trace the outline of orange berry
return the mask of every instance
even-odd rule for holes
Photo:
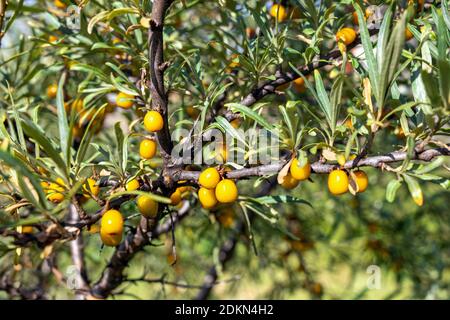
[[[128,109],[132,107],[134,103],[134,96],[121,92],[119,92],[116,97],[116,105],[124,109]]]
[[[311,167],[309,162],[305,162],[307,163],[302,167],[299,166],[299,160],[295,157],[290,166],[290,172],[293,178],[297,180],[301,181],[305,180],[309,178],[311,173]]]
[[[54,35],[50,35],[48,38],[48,41],[51,43],[56,43],[58,41],[58,37]]]
[[[208,209],[210,209],[214,207],[217,203],[218,202],[216,198],[214,189],[209,189],[202,187],[201,187],[198,192],[198,197],[201,204],[203,208]]]
[[[354,29],[346,27],[344,27],[337,32],[336,37],[336,41],[344,43],[346,45],[348,45],[354,42],[356,38],[356,33]]]
[[[76,98],[71,104],[70,107],[71,109],[75,109],[76,111],[81,112],[84,108],[84,100],[80,98]]]
[[[346,193],[348,190],[349,180],[346,172],[342,170],[339,169],[331,171],[328,177],[328,187],[330,192],[334,195],[340,195]]]
[[[216,168],[207,168],[200,174],[199,179],[198,181],[201,186],[209,189],[213,189],[216,187],[220,180],[220,175]]]
[[[132,179],[126,183],[125,189],[128,191],[134,191],[139,189],[140,185],[139,181],[136,179]]]
[[[57,84],[52,84],[48,86],[46,92],[48,98],[50,99],[54,99],[56,97],[58,88]]]
[[[146,159],[150,159],[154,157],[156,153],[157,147],[157,143],[153,140],[149,139],[145,139],[143,140],[142,140],[139,147],[139,151],[141,158]]]
[[[230,203],[235,201],[238,197],[238,190],[236,185],[234,181],[229,179],[224,179],[218,183],[215,190],[215,194],[218,201],[222,203]]]
[[[67,6],[63,1],[59,0],[54,0],[54,3],[55,7],[59,8],[60,9],[65,9]]]
[[[301,76],[293,81],[294,88],[298,93],[302,93],[306,91],[304,80]]]
[[[294,178],[293,178],[291,174],[287,174],[283,179],[283,181],[281,184],[282,187],[289,190],[292,189],[293,189],[298,186],[299,182],[300,181]]]
[[[34,228],[32,227],[34,226],[27,225],[23,225],[21,231],[22,234],[29,234],[33,233]]]
[[[185,108],[187,109],[185,110],[189,117],[193,118],[191,119],[195,119],[199,116],[200,112],[199,109],[193,107],[193,106],[189,106]]]
[[[106,211],[102,217],[100,226],[102,231],[108,234],[121,234],[123,230],[124,224],[123,218],[121,213],[117,210],[113,209]]]
[[[283,5],[277,4],[273,4],[269,12],[270,16],[277,19],[278,22],[282,22],[283,21],[287,18],[288,14],[286,9]]]
[[[236,129],[240,127],[241,121],[238,117],[237,119],[232,120],[230,123],[232,127]]]
[[[83,186],[83,195],[86,197],[90,197],[90,193],[91,194],[95,196],[99,196],[98,195],[100,191],[100,187],[97,184],[96,180],[91,178],[88,178]]]
[[[176,191],[172,193],[170,197],[171,203],[171,205],[175,206],[179,204],[181,204],[180,203],[182,199],[182,195],[180,191],[180,190],[177,189]]]
[[[358,186],[358,193],[362,193],[363,192],[367,189],[368,183],[368,178],[365,172],[361,170],[358,170],[354,172],[355,178],[356,176],[356,181],[355,181]]]
[[[142,215],[148,218],[155,218],[158,212],[158,206],[159,208],[158,202],[153,199],[149,196],[145,195],[141,195],[136,199],[137,206],[139,210]]]
[[[247,38],[252,39],[256,36],[256,32],[254,28],[248,27],[246,29],[246,34]]]
[[[161,114],[156,111],[150,111],[148,112],[147,112],[144,118],[144,126],[147,131],[151,132],[155,132],[159,131],[163,128],[164,124],[163,118]]]
[[[406,41],[408,41],[412,39],[414,37],[412,32],[410,30],[408,26],[405,30],[405,37]]]

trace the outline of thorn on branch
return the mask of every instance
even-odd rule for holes
[[[159,69],[162,73],[163,72],[169,67],[170,63],[166,61],[164,62],[158,66],[158,71]]]

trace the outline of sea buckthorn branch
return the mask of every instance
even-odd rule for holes
[[[264,83],[254,89],[246,96],[241,100],[240,104],[247,106],[250,106],[270,94],[276,93],[277,87],[291,82],[299,77],[298,73],[293,71],[283,71],[277,70],[275,74],[276,79]],[[342,56],[341,50],[335,50],[323,56],[320,56],[312,62],[306,65],[301,66],[296,69],[305,76],[310,74],[315,70],[331,64]],[[239,114],[228,111],[224,116],[230,121],[240,117]],[[346,46],[348,51],[352,49],[361,43],[361,39],[359,35],[354,42]],[[370,35],[374,35],[378,33],[379,29],[370,29],[369,31]]]
[[[168,98],[164,86],[164,71],[167,65],[164,61],[163,52],[163,27],[166,10],[168,9],[172,2],[172,0],[157,0],[153,2],[148,39],[149,46],[150,76],[151,107],[162,115],[164,123],[163,128],[157,134],[158,140],[161,147],[161,155],[167,165],[169,161],[173,145],[170,134],[168,122]]]
[[[245,233],[246,227],[246,223],[242,220],[240,220],[235,228],[233,233],[223,244],[220,248],[218,257],[220,265],[224,268],[227,262],[232,258],[238,241],[241,235]],[[213,288],[217,282],[218,274],[216,265],[212,265],[204,278],[204,281],[202,287],[197,295],[195,299],[198,300],[203,300],[207,299]],[[266,181],[262,188],[258,193],[257,197],[263,196],[269,194],[273,188],[277,185],[276,179],[272,178],[270,180]],[[254,214],[250,212],[248,216],[250,222],[254,219]]]
[[[80,233],[74,240],[70,241],[70,250],[73,264],[75,265],[77,269],[76,280],[80,290],[87,291],[90,289],[89,285],[89,281],[86,267],[85,263],[84,246],[82,234]],[[69,218],[72,223],[77,223],[80,219],[77,208],[72,204],[69,207]],[[82,294],[78,294],[77,297],[79,299],[84,299],[85,296]]]
[[[43,300],[47,298],[40,283],[34,287],[30,288],[16,287],[15,282],[7,271],[1,272],[2,276],[0,278],[0,291],[4,291],[10,298],[19,298],[25,300]]]
[[[132,282],[130,283],[142,282],[150,284],[160,284],[163,286],[167,285],[169,286],[187,289],[202,289],[204,285],[196,285],[177,282],[171,281],[166,280],[166,274],[161,277],[156,279],[151,279],[144,277],[146,276],[139,278],[128,278],[123,282]],[[237,281],[239,277],[231,277],[233,278],[223,280],[221,281],[217,281],[213,284],[215,285]]]
[[[148,221],[146,218],[142,218],[140,224],[136,230],[136,233],[130,233],[125,240],[119,245],[111,258],[109,263],[104,270],[99,280],[92,286],[91,293],[93,297],[103,299],[109,296],[125,279],[123,275],[124,269],[128,266],[128,262],[133,258],[135,254],[143,249],[146,245],[150,244],[151,240],[156,239],[160,234],[171,231],[171,226],[164,224],[158,228],[155,222],[152,226],[148,226]],[[186,203],[180,210],[178,214],[178,221],[182,219],[181,217],[186,216],[191,207]]]
[[[358,161],[354,160],[347,161],[343,166],[344,169],[351,169],[361,167],[372,167],[379,168],[386,164],[405,160],[407,156],[407,152],[401,151],[395,151],[384,155],[367,157]],[[237,179],[246,178],[256,176],[265,176],[277,173],[281,170],[288,160],[287,159],[271,164],[229,171],[224,173],[226,178]],[[441,156],[450,156],[450,144],[446,147],[429,149],[423,151],[417,152],[411,160],[417,160],[429,162],[436,157]],[[318,161],[311,164],[312,173],[321,174],[329,173],[340,166],[336,164],[328,164]],[[196,171],[180,171],[173,179],[182,180],[197,181],[199,176],[200,172]]]
[[[8,5],[8,1],[6,0],[0,0],[0,43],[1,45],[1,40],[4,34],[3,30],[2,32],[4,19],[5,18],[6,10]]]

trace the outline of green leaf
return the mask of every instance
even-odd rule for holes
[[[100,80],[107,82],[109,82],[109,80],[105,73],[99,68],[87,64],[81,63],[75,63],[77,64],[73,64],[70,68],[71,71],[79,71],[88,73],[92,73],[97,76]]]
[[[367,27],[364,14],[359,4],[358,5],[355,1],[354,6],[358,17],[358,21],[360,32],[361,42],[363,47],[368,66],[368,71],[373,93],[375,97],[379,96],[379,73],[377,72],[378,68],[378,65],[373,51],[373,47],[370,39],[370,35]]]
[[[422,191],[419,184],[416,179],[409,175],[405,174],[404,173],[403,177],[408,187],[410,193],[415,203],[420,206],[423,204],[423,196]]]
[[[252,200],[258,203],[267,205],[283,203],[298,203],[305,204],[311,207],[312,207],[311,203],[303,199],[302,199],[287,195],[278,195],[274,196],[267,196],[256,198],[252,198]]]
[[[389,39],[389,41],[383,49],[383,58],[381,61],[377,61],[381,66],[381,71],[378,76],[380,81],[377,89],[378,89],[376,97],[377,103],[380,108],[384,106],[385,96],[387,94],[387,90],[391,84],[391,82],[395,80],[394,76],[396,73],[404,45],[405,37],[406,13],[404,13],[396,24]]]
[[[391,203],[395,200],[396,193],[397,191],[400,187],[402,183],[401,184],[401,180],[391,180],[388,184],[386,190],[386,200]]]
[[[269,131],[274,131],[275,127],[273,126],[268,122],[260,115],[253,110],[245,106],[238,103],[229,103],[224,106],[226,107],[234,112],[239,112],[245,116],[248,117],[256,122]]]
[[[128,141],[128,136],[124,136],[123,132],[120,125],[120,122],[117,122],[114,127],[118,147],[118,151],[119,167],[121,168],[122,172],[126,172],[127,165],[128,159],[128,147],[127,149]]]
[[[95,133],[91,130],[92,126],[96,123],[98,115],[104,112],[104,110],[108,104],[106,103],[105,103],[96,111],[88,125],[85,131],[81,140],[80,145],[77,151],[76,158],[76,164],[79,165],[83,162],[87,152],[88,148],[90,145],[91,140]]]
[[[57,91],[56,100],[58,120],[58,125],[60,140],[61,149],[65,160],[66,166],[70,166],[70,160],[71,154],[70,156],[71,149],[70,144],[69,138],[70,140],[70,132],[67,117],[66,111],[64,107],[64,96],[63,89],[65,82],[67,74],[63,73],[59,81]]]
[[[9,166],[15,169],[18,175],[18,182],[22,192],[24,196],[28,200],[36,207],[45,210],[47,209],[47,204],[45,196],[41,186],[35,175],[22,163],[22,161],[13,156],[9,153],[2,150],[0,150],[0,159],[4,162]],[[30,190],[28,185],[26,185],[24,181],[25,176],[31,183],[36,191],[38,195],[38,200],[36,200]]]
[[[442,166],[442,165],[445,161],[445,157],[443,156],[441,157],[439,157],[430,163],[422,165],[416,170],[415,171],[416,174],[423,174],[428,173]]]
[[[322,78],[319,71],[318,70],[314,70],[314,75],[316,86],[316,90],[319,104],[324,112],[328,122],[330,126],[330,128],[333,128],[332,123],[333,119],[332,116],[333,111],[332,108],[329,98],[324,86]]]
[[[38,127],[33,123],[27,120],[22,120],[22,126],[26,134],[36,141],[39,145],[47,154],[60,169],[65,175],[68,179],[68,169],[64,161],[61,157],[59,153],[54,147],[52,143]]]
[[[331,91],[330,95],[331,99],[331,126],[333,134],[336,128],[337,120],[339,114],[340,106],[342,95],[342,91],[344,80],[342,74],[340,74],[334,81]],[[345,60],[343,63],[343,69],[346,64]]]
[[[160,203],[169,204],[171,203],[171,199],[155,194],[148,192],[141,191],[135,190],[137,191],[123,191],[114,193],[107,198],[110,200],[126,195],[143,195],[147,196],[156,201]]]
[[[220,116],[218,116],[217,118],[216,116],[216,121],[221,127],[226,134],[229,134],[234,138],[241,142],[245,145],[248,145],[241,131],[236,130],[226,119]]]

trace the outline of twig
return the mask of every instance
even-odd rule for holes
[[[4,35],[3,28],[4,16],[5,18],[6,10],[8,5],[8,1],[6,0],[0,0],[0,46],[1,44],[1,40]]]
[[[275,80],[267,81],[256,88],[249,94],[241,100],[240,104],[247,106],[250,106],[268,95],[276,92],[276,88],[280,86],[288,83],[298,78],[299,76],[297,72],[291,71],[282,72],[278,70],[275,75],[276,79]],[[339,50],[335,50],[324,56],[319,57],[313,62],[303,66],[298,67],[297,70],[301,72],[305,76],[310,74],[315,70],[331,64],[337,59],[343,56]],[[358,36],[353,43],[347,46],[347,51],[352,49],[361,43],[361,38]],[[232,112],[227,112],[225,116],[229,121],[241,116]],[[371,35],[376,34],[378,29],[369,30]]]
[[[78,289],[85,291],[89,290],[89,282],[85,264],[84,255],[84,248],[83,239],[80,233],[76,238],[70,242],[70,248],[72,260],[77,269],[76,280],[78,286],[77,290]],[[79,221],[80,219],[77,208],[72,203],[69,207],[69,218],[71,222],[75,223]],[[77,299],[82,300],[86,297],[82,294],[76,294]]]
[[[361,167],[370,167],[381,168],[384,164],[402,161],[406,159],[408,152],[396,151],[385,155],[375,156],[364,158],[358,161],[357,163],[353,160],[347,161],[342,168],[346,169],[351,169]],[[287,162],[289,160],[282,160],[271,164],[229,171],[225,173],[225,177],[232,179],[238,179],[256,176],[267,176],[279,172]],[[411,160],[419,160],[428,162],[438,156],[449,156],[450,152],[448,148],[438,148],[434,149],[429,149],[415,155]],[[318,174],[326,174],[339,167],[337,164],[325,164],[318,161],[311,164],[312,172]],[[177,180],[184,180],[197,181],[200,172],[196,171],[181,171],[173,178]]]
[[[165,65],[163,55],[163,27],[165,14],[167,10],[172,2],[172,0],[155,0],[153,4],[151,16],[150,27],[148,35],[150,70],[150,81],[151,103],[152,109],[160,112],[163,117],[164,123],[163,129],[159,131],[157,135],[159,143],[161,147],[161,155],[166,165],[169,162],[173,145],[170,134],[168,122],[168,98],[164,86],[164,70],[163,66]]]

